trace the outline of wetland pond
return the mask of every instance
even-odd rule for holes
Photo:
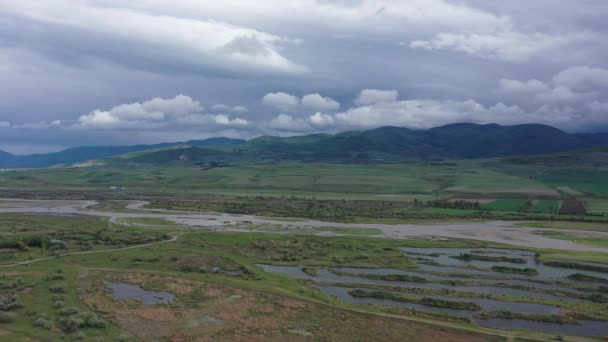
[[[112,290],[112,295],[115,300],[136,300],[141,301],[144,305],[167,304],[173,302],[175,299],[175,295],[164,291],[152,291],[146,290],[137,285],[125,283],[108,283],[107,288]]]
[[[475,318],[482,312],[504,311],[529,315],[561,315],[566,311],[557,305],[573,302],[592,303],[587,297],[594,292],[570,287],[575,284],[599,286],[569,279],[570,275],[577,273],[593,276],[607,276],[601,272],[553,267],[538,263],[534,252],[485,248],[401,248],[405,254],[418,262],[418,267],[407,270],[384,268],[359,268],[349,267],[317,268],[318,274],[312,275],[303,271],[303,267],[291,266],[257,265],[267,272],[278,273],[294,278],[315,281],[312,285],[324,294],[350,304],[370,304],[392,306],[469,318],[480,326],[502,329],[523,329],[591,336],[608,336],[608,321],[579,320],[575,323],[564,324],[530,320],[497,318],[481,319]],[[369,292],[378,291],[395,295],[412,294],[435,300],[474,303],[478,309],[469,310],[427,305],[422,302],[406,301],[368,296],[352,296],[354,290]],[[495,271],[494,266],[521,269],[530,268],[538,271],[533,275],[512,274]],[[555,305],[532,303],[537,298],[554,300]],[[516,301],[504,296],[517,296]],[[378,288],[379,285],[388,287]]]

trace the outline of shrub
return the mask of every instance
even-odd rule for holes
[[[79,317],[75,316],[71,316],[63,319],[59,322],[61,330],[67,333],[74,332],[81,328],[84,324],[84,321]]]
[[[23,307],[22,306],[22,304],[18,302],[16,296],[12,295],[10,295],[5,297],[0,300],[0,311],[9,311]]]
[[[63,308],[65,305],[64,301],[58,300],[56,301],[54,301],[52,305],[53,308],[58,309]]]
[[[61,309],[60,308],[57,313],[64,316],[73,315],[80,313],[80,311],[78,308],[74,307],[66,307]]]
[[[125,335],[119,335],[115,340],[115,342],[127,342],[131,340],[130,337],[129,337]]]
[[[64,294],[67,292],[65,284],[57,284],[50,287],[49,290],[51,293],[60,294]]]
[[[11,323],[15,321],[16,319],[16,315],[12,313],[6,312],[0,312],[0,323]]]
[[[52,321],[42,317],[39,317],[35,319],[33,324],[34,326],[43,328],[49,330],[51,329],[53,325]]]
[[[51,274],[47,276],[47,280],[64,280],[65,278],[65,276],[63,274],[59,273],[54,273],[56,274]]]
[[[80,316],[84,319],[85,325],[86,327],[93,328],[105,328],[107,324],[106,323],[105,321],[94,314],[92,313],[85,313]]]

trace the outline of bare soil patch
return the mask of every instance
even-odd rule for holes
[[[559,214],[576,215],[585,215],[587,212],[584,203],[581,201],[573,199],[562,200],[562,204],[560,209]]]
[[[231,287],[213,283],[187,280],[163,276],[131,274],[126,275],[106,272],[90,272],[77,286],[83,301],[111,322],[125,329],[144,341],[165,340],[177,342],[186,341],[297,341],[313,340],[346,341],[358,340],[371,341],[422,340],[429,341],[493,341],[497,338],[395,319],[356,313],[296,299],[245,289]],[[149,306],[133,301],[116,301],[105,287],[107,282],[128,281],[147,289],[174,291],[178,298],[175,303]]]

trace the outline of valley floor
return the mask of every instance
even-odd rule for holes
[[[63,340],[134,341],[277,340],[334,340],[515,341],[586,341],[608,336],[607,288],[608,275],[608,225],[601,223],[567,222],[488,221],[381,224],[331,222],[293,218],[270,218],[247,215],[150,208],[146,201],[112,201],[4,199],[0,201],[0,300],[0,339],[35,341]]]

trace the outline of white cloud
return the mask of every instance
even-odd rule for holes
[[[552,89],[548,91],[541,93],[537,94],[537,98],[538,102],[545,104],[557,104],[555,105],[563,104],[570,105],[574,104],[578,102],[586,102],[592,99],[595,95],[591,93],[581,93],[575,92],[569,88],[562,86],[557,86]]]
[[[532,58],[554,51],[576,42],[592,39],[589,34],[552,35],[542,33],[524,33],[510,30],[491,34],[479,33],[440,33],[429,40],[416,40],[411,42],[410,47],[414,49],[437,50],[449,50],[463,52],[481,58],[521,63],[526,62]]]
[[[557,107],[549,105],[544,105],[533,111],[527,111],[516,105],[507,105],[500,102],[492,106],[485,106],[473,100],[460,101],[450,100],[441,101],[437,100],[410,100],[381,103],[367,106],[356,107],[344,112],[335,114],[336,125],[343,127],[352,127],[364,129],[382,126],[400,126],[417,129],[427,129],[433,127],[452,123],[469,122],[484,124],[489,123],[496,123],[508,125],[527,123],[538,123],[556,126],[565,129],[574,129],[578,127],[593,127],[601,118],[600,114],[582,114],[571,107]],[[598,109],[602,108],[602,104],[595,104]]]
[[[369,105],[377,103],[388,102],[392,102],[396,101],[399,95],[398,90],[389,90],[367,89],[363,89],[360,93],[355,101],[356,104],[361,105]]]
[[[32,123],[26,123],[18,125],[14,125],[15,128],[34,129],[47,129],[51,127],[57,127],[61,125],[63,121],[59,120],[54,120],[50,122],[44,121],[43,121]]]
[[[79,119],[80,124],[84,126],[111,127],[131,126],[135,125],[152,123],[157,124],[176,119],[195,113],[201,112],[205,109],[200,103],[187,96],[179,95],[172,99],[155,98],[141,103],[137,102],[117,106],[108,111],[96,110],[87,115],[83,115]]]
[[[329,97],[324,97],[317,93],[315,94],[304,95],[301,101],[302,106],[306,109],[318,110],[327,111],[332,111],[336,110],[340,108],[340,103]]]
[[[543,82],[538,80],[534,79],[524,82],[504,78],[499,81],[499,92],[506,94],[535,94],[549,90],[549,86]]]
[[[204,107],[198,102],[187,96],[179,95],[172,99],[167,99],[157,98],[139,103],[123,104],[106,111],[102,110],[96,110],[87,115],[83,115],[78,119],[81,126],[93,128],[129,128],[138,129],[155,128],[178,125],[190,125],[201,126],[208,125],[231,126],[245,126],[249,124],[247,120],[240,118],[231,118],[225,114],[202,114]]]
[[[247,120],[240,118],[234,118],[232,119],[228,116],[224,114],[219,114],[215,115],[209,114],[192,114],[179,119],[178,118],[178,122],[182,124],[195,125],[209,125],[209,124],[225,126],[245,126],[249,124]]]
[[[312,130],[311,129],[310,125],[304,120],[300,118],[296,118],[286,114],[280,114],[274,118],[269,122],[268,126],[271,128],[283,131],[294,132],[300,132]]]
[[[596,68],[582,67],[572,67],[556,74],[548,84],[535,79],[524,82],[507,79],[501,79],[499,86],[498,93],[505,95],[511,95],[511,100],[521,103],[533,103],[546,109],[551,108],[557,112],[564,112],[567,106],[572,111],[576,110],[582,113],[589,111],[590,104],[602,100],[607,100],[607,93],[601,89],[604,82],[608,86],[608,70]]]
[[[240,113],[249,111],[248,110],[247,106],[237,105],[233,107],[232,107],[226,104],[220,103],[221,104],[216,104],[211,107],[211,109],[216,111],[223,112],[231,111],[234,112],[240,112]]]
[[[211,109],[221,111],[225,111],[230,109],[230,107],[228,105],[224,104],[216,104],[212,106]]]
[[[335,123],[335,119],[330,115],[317,112],[309,117],[309,119],[310,123],[316,126],[330,126],[334,124]]]
[[[604,88],[608,88],[608,70],[600,68],[593,68],[586,66],[574,66],[576,67],[571,67],[559,73],[553,77],[553,84],[565,86],[574,89],[585,89]]]
[[[0,121],[0,128],[7,128],[11,127],[11,123],[7,121]]]
[[[475,121],[473,117],[476,113],[483,112],[483,106],[474,101],[449,101],[419,100],[411,100],[409,101],[388,101],[352,108],[345,112],[339,113],[335,115],[336,122],[343,125],[361,128],[369,128],[381,126],[404,126],[412,128],[427,128],[442,124],[448,123],[468,121]]]
[[[166,7],[164,13],[152,13],[149,8],[155,6],[150,2],[141,2],[142,8],[131,8],[123,2],[113,1],[88,1],[66,0],[61,2],[50,0],[22,0],[18,1],[3,1],[0,12],[46,28],[36,33],[43,37],[48,34],[48,41],[57,41],[55,36],[69,30],[75,35],[101,37],[105,44],[117,47],[108,49],[97,48],[97,44],[84,44],[72,45],[70,39],[61,42],[62,46],[53,46],[57,48],[80,50],[85,49],[87,54],[95,55],[121,63],[128,63],[135,58],[139,59],[138,65],[168,66],[203,72],[221,70],[231,72],[255,72],[298,73],[307,71],[307,68],[289,60],[280,53],[280,44],[289,43],[290,39],[250,28],[201,17],[193,19],[190,15],[176,16],[167,14]],[[41,51],[45,51],[42,44]]]
[[[266,94],[263,98],[263,104],[274,107],[282,111],[292,111],[296,110],[299,104],[299,98],[293,95],[282,92],[278,92],[274,93],[270,93]]]

